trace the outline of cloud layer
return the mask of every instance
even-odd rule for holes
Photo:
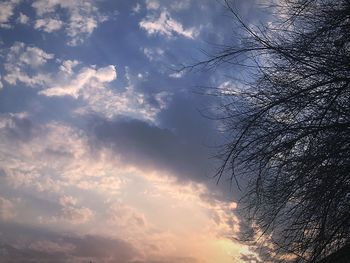
[[[0,43],[0,258],[6,261],[69,262],[169,263],[192,262],[206,263],[240,261],[243,254],[247,260],[254,256],[246,246],[233,240],[239,233],[242,223],[236,214],[236,204],[226,182],[217,186],[213,178],[216,162],[211,156],[222,141],[217,131],[217,123],[202,117],[201,113],[215,112],[218,104],[215,98],[198,95],[197,85],[216,86],[228,94],[235,92],[233,81],[227,81],[224,76],[236,73],[233,68],[223,72],[178,72],[180,66],[204,57],[198,50],[212,48],[205,43],[231,44],[231,23],[222,15],[226,11],[216,1],[166,0],[129,1],[57,0],[5,0],[0,3],[0,31],[3,38]],[[252,17],[257,18],[250,1],[238,1],[237,6]]]

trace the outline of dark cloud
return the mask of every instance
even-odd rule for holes
[[[140,253],[128,242],[115,238],[109,238],[91,235],[80,236],[64,233],[58,233],[39,228],[20,225],[12,223],[0,223],[0,261],[8,263],[22,263],[32,262],[45,263],[49,262],[54,263],[72,262],[77,263],[86,263],[90,262],[107,263],[197,263],[198,261],[191,257],[168,257],[162,256],[156,260],[135,260],[135,258],[140,258]]]
[[[196,94],[190,90],[184,90],[184,91],[174,95],[171,100],[166,110],[163,110],[158,117],[158,126],[140,120],[121,118],[112,120],[97,118],[91,118],[88,130],[90,130],[93,138],[91,142],[94,147],[106,147],[114,150],[124,162],[146,169],[150,169],[165,170],[169,171],[181,181],[192,181],[205,183],[212,192],[210,198],[207,196],[204,198],[221,199],[225,196],[226,200],[231,199],[230,186],[225,182],[216,186],[215,171],[219,164],[219,160],[213,157],[219,144],[221,135],[217,131],[216,122],[201,115],[201,110],[206,114],[211,114],[207,111],[216,104],[213,98]]]
[[[197,181],[204,180],[208,174],[206,170],[208,161],[207,152],[204,145],[199,145],[185,137],[178,136],[170,130],[157,127],[143,121],[126,119],[112,121],[100,120],[95,121],[93,130],[95,139],[93,143],[98,146],[108,147],[114,150],[126,162],[148,169],[156,168],[162,170],[167,170],[173,172],[179,179],[186,180],[192,179]]]
[[[0,254],[1,262],[15,263],[22,262],[50,262],[54,263],[67,262],[107,262],[130,263],[140,254],[131,244],[119,239],[114,239],[90,235],[82,236],[75,236],[67,234],[60,234],[37,228],[21,226],[22,225],[0,223]]]

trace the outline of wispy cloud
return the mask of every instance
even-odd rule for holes
[[[29,86],[42,85],[49,82],[50,76],[49,76],[43,72],[36,73],[27,73],[29,68],[34,69],[39,67],[45,64],[49,60],[53,59],[55,55],[46,52],[39,48],[34,46],[28,46],[21,42],[17,42],[12,45],[8,51],[6,55],[6,60],[4,66],[6,72],[4,76],[4,80],[10,84],[15,85],[18,81],[23,83]]]
[[[95,2],[90,0],[86,1],[73,1],[65,0],[61,1],[51,0],[35,0],[32,5],[36,12],[39,18],[35,24],[35,28],[42,29],[47,32],[55,31],[64,26],[67,36],[69,37],[68,44],[74,46],[79,45],[97,28],[98,24],[106,20],[107,18],[99,13],[98,9],[94,3]],[[53,19],[46,17],[54,14],[58,9],[59,7],[67,11],[68,15],[68,21],[65,23],[57,18],[53,20]]]
[[[46,96],[71,96],[77,99],[79,96],[84,94],[84,89],[95,89],[102,88],[105,83],[111,82],[116,79],[117,75],[115,67],[112,65],[97,69],[93,67],[86,67],[81,70],[74,78],[70,79],[66,85],[53,87],[46,89],[39,93]],[[67,65],[67,61],[65,64]],[[65,67],[65,65],[62,66]]]
[[[155,10],[160,8],[160,3],[156,0],[147,0],[146,3],[146,8],[149,10]]]
[[[46,32],[50,33],[54,31],[58,30],[63,26],[63,22],[60,20],[52,18],[45,18],[41,19],[37,19],[35,22],[34,28],[36,29],[40,29]]]
[[[154,61],[161,60],[164,54],[165,53],[163,49],[158,47],[159,48],[150,48],[146,47],[142,50],[145,55],[150,61]]]
[[[21,12],[20,11],[18,18],[17,17],[17,22],[21,24],[27,24],[29,22],[30,18],[26,15]]]
[[[59,199],[59,203],[61,206],[60,214],[47,217],[39,217],[40,223],[53,224],[66,224],[81,225],[85,224],[89,222],[94,218],[95,214],[92,210],[86,207],[78,205],[76,199],[73,197],[68,197],[65,195]]]
[[[38,94],[48,97],[70,97],[80,101],[80,106],[75,110],[74,114],[84,115],[89,114],[97,114],[109,118],[124,116],[155,122],[158,113],[165,109],[168,101],[171,94],[167,92],[158,92],[151,96],[146,96],[142,91],[137,91],[132,78],[129,72],[126,72],[127,86],[116,88],[114,82],[117,78],[117,71],[114,65],[109,65],[104,67],[88,66],[81,66],[77,69],[78,65],[83,64],[76,60],[64,60],[57,65],[57,60],[53,61],[54,55],[46,52],[38,47],[28,46],[21,42],[16,42],[9,50],[6,56],[4,80],[9,84],[14,85],[22,83],[29,87],[34,87],[39,88]],[[49,60],[56,69],[49,71],[43,67]]]
[[[170,38],[177,35],[192,39],[194,39],[199,33],[197,29],[191,28],[185,29],[182,24],[171,17],[168,11],[163,10],[158,17],[154,16],[155,15],[150,15],[144,19],[138,25],[143,29],[150,35],[160,34]]]

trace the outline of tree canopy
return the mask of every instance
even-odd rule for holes
[[[230,86],[216,90],[218,94],[224,97],[220,119],[224,124],[229,134],[229,139],[218,155],[223,162],[217,174],[218,178],[230,174],[231,179],[243,178],[249,182],[242,201],[253,232],[261,237],[256,242],[267,241],[270,245],[270,255],[274,261],[316,262],[342,247],[350,242],[350,0],[282,0],[274,4],[275,16],[269,24],[264,26],[248,26],[240,17],[232,2],[227,1],[227,6],[243,31],[239,43],[224,48],[218,53],[198,64],[210,67],[227,63],[249,67],[250,76],[248,80],[241,80],[240,88]]]

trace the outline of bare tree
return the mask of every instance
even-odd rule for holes
[[[217,90],[217,94],[223,96],[224,102],[221,119],[230,135],[229,139],[219,154],[222,164],[217,174],[219,179],[229,173],[232,179],[241,178],[249,182],[242,203],[247,210],[245,211],[255,235],[259,233],[260,241],[266,240],[273,245],[272,254],[274,261],[316,262],[350,242],[350,0],[280,0],[273,7],[277,15],[268,26],[247,26],[239,16],[232,3],[225,2],[242,30],[239,44],[226,47],[199,65],[212,67],[228,63],[247,66],[251,74],[249,80],[245,80],[239,89],[228,86]]]

